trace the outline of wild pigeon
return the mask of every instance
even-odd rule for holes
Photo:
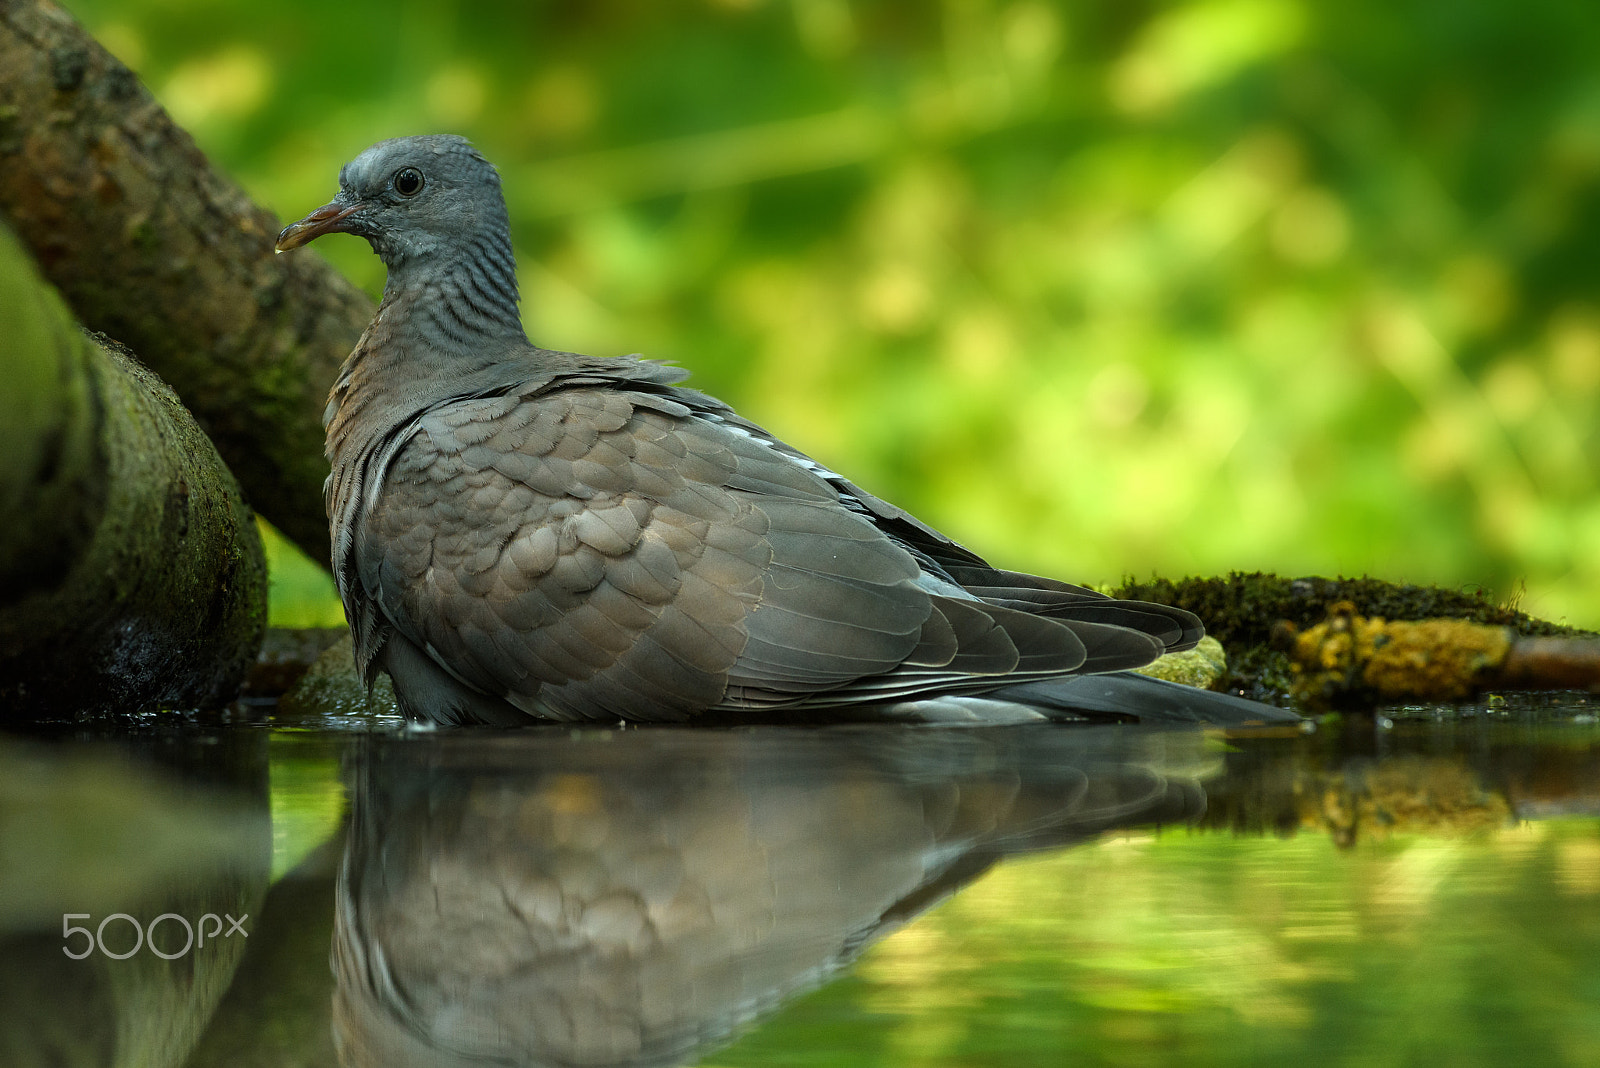
[[[1270,707],[1122,672],[1199,641],[1201,622],[1183,609],[1109,598],[1086,588],[999,569],[681,381],[687,371],[636,357],[593,357],[535,347],[523,331],[508,218],[497,170],[461,136],[395,138],[370,147],[342,169],[338,196],[279,234],[279,253],[333,232],[364,236],[388,268],[381,306],[333,385],[325,418],[331,473],[326,485],[335,575],[364,677],[387,671],[401,709],[412,722],[514,724],[542,720],[729,721],[871,716],[984,721],[1105,716],[1235,722],[1295,717]]]

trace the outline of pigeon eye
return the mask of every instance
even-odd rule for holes
[[[421,172],[415,168],[409,167],[402,169],[395,174],[393,180],[393,186],[400,195],[406,197],[413,197],[421,191],[424,185],[424,178]]]

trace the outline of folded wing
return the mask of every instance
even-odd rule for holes
[[[928,569],[929,547],[909,540],[811,464],[798,462],[771,441],[660,393],[579,386],[456,401],[424,416],[391,463],[356,543],[359,580],[400,642],[432,659],[444,673],[425,695],[457,685],[531,713],[562,718],[680,719],[707,709],[759,709],[894,700],[926,692],[976,690],[1079,671],[1144,664],[1184,634],[1170,619],[1083,590],[994,570],[943,539],[928,542],[951,562]],[[958,582],[982,579],[969,593]]]

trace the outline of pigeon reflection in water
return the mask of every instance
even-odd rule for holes
[[[684,1063],[842,969],[868,946],[1009,854],[1068,845],[1110,828],[1192,819],[1201,813],[1199,734],[1035,727],[909,732],[891,727],[844,727],[817,731],[733,732],[657,731],[571,737],[546,734],[370,740],[356,764],[353,817],[337,902],[335,1032],[346,1066],[663,1065]]]

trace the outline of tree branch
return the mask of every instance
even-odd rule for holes
[[[37,0],[0,0],[0,209],[81,322],[124,343],[173,387],[215,444],[255,507],[316,561],[330,558],[320,487],[328,469],[322,457],[321,413],[338,367],[373,314],[372,301],[317,257],[272,255],[278,221],[217,171],[132,74],[57,6]]]
[[[213,706],[233,699],[259,645],[266,618],[266,575],[258,531],[230,473],[169,388],[110,341],[85,336],[52,290],[41,282],[9,228],[0,224],[0,350],[6,353],[8,380],[0,391],[0,506],[8,521],[0,527],[0,721],[95,710],[137,711],[154,706]]]

